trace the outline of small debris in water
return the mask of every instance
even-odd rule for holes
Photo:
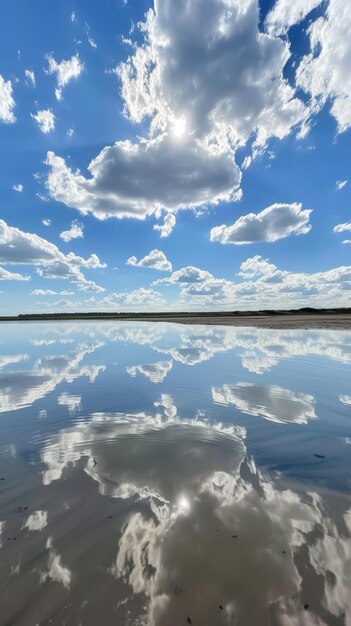
[[[309,607],[309,604],[306,603],[304,606],[304,608],[306,611]]]
[[[282,554],[286,554],[286,551],[284,550],[283,549]]]
[[[6,479],[3,477],[1,477],[0,480],[3,481]]]
[[[239,536],[235,535],[232,535],[232,538],[236,538]]]
[[[15,537],[14,536],[13,541],[16,541],[17,539],[17,537]]]
[[[112,515],[110,515],[109,514],[108,519],[112,519]]]
[[[319,459],[325,459],[325,455],[323,455],[315,453],[314,456],[315,457]]]
[[[190,617],[187,617],[187,621],[190,625],[192,622],[192,621]]]
[[[219,605],[219,609],[222,610],[223,610],[223,606],[221,605]]]

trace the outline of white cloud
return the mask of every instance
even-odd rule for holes
[[[10,280],[14,280],[25,281],[30,280],[30,277],[26,276],[21,275],[23,274],[18,273],[14,273],[7,270],[1,267],[0,268],[0,281],[3,280],[5,281]],[[1,239],[0,241],[0,246],[1,244]]]
[[[187,266],[173,272],[171,276],[163,279],[159,279],[152,284],[157,285],[162,285],[190,283],[199,283],[209,279],[213,278],[212,274],[206,271],[196,267],[192,266]]]
[[[4,531],[6,526],[6,522],[4,521],[0,521],[0,548],[1,548],[3,544],[2,543],[2,535]]]
[[[296,83],[311,97],[310,112],[314,116],[328,101],[332,104],[330,111],[336,120],[339,133],[343,132],[351,126],[351,76],[350,72],[351,46],[350,32],[351,28],[351,14],[348,3],[343,0],[330,0],[324,17],[320,17],[312,23],[308,31],[310,38],[310,53],[304,56],[296,72]]]
[[[117,72],[122,82],[122,96],[125,102],[125,111],[133,121],[139,122],[146,117],[152,117],[152,128],[173,128],[177,120],[186,119],[186,133],[194,133],[198,137],[209,137],[217,145],[228,139],[233,144],[245,143],[254,132],[260,145],[270,136],[285,137],[300,120],[304,110],[302,102],[295,97],[294,91],[283,77],[283,69],[290,55],[288,45],[283,41],[260,32],[258,27],[259,9],[257,0],[238,1],[208,0],[205,11],[202,2],[164,0],[154,2],[154,8],[147,13],[146,20],[142,27],[143,44],[137,46],[133,55],[118,67]]]
[[[347,395],[339,395],[339,399],[341,403],[348,405],[351,405],[351,396]]]
[[[40,129],[44,134],[47,134],[55,129],[55,117],[50,108],[46,110],[39,110],[36,115],[31,113],[31,117],[36,121]]]
[[[153,249],[149,254],[142,258],[138,261],[135,256],[130,257],[127,261],[127,265],[149,268],[161,271],[172,271],[172,265],[163,252],[157,249]]]
[[[42,224],[46,226],[50,226],[51,222],[51,219],[47,218],[43,218],[45,219],[42,219]]]
[[[346,185],[348,181],[347,179],[345,180],[337,180],[336,185],[336,189],[339,190],[343,189]]]
[[[52,546],[52,540],[50,537],[47,541],[46,547],[49,552],[48,555],[48,564],[47,562],[48,569],[47,571],[43,571],[40,576],[40,583],[44,583],[48,580],[51,580],[60,584],[67,589],[69,589],[72,581],[72,572],[68,568],[63,566],[60,555],[58,555]]]
[[[72,11],[70,18],[72,23],[74,23],[78,21],[76,15],[75,11]]]
[[[28,528],[31,531],[42,531],[47,525],[47,512],[45,511],[38,510],[29,515],[24,525],[24,528]]]
[[[81,363],[87,355],[91,354],[103,345],[102,341],[88,344],[79,344],[74,351],[67,354],[59,354],[42,356],[37,361],[33,370],[33,364],[29,363],[27,369],[16,369],[11,371],[11,375],[4,373],[3,377],[6,381],[6,387],[2,379],[2,393],[0,397],[0,413],[4,412],[13,411],[33,405],[33,403],[49,394],[62,382],[71,383],[79,377],[86,376],[93,382],[100,373],[106,367],[102,365],[85,364]],[[35,345],[48,345],[48,340],[41,340],[39,344],[38,340]]]
[[[278,269],[274,264],[270,263],[268,259],[262,259],[262,257],[257,254],[256,256],[249,258],[240,265],[240,270],[239,275],[245,278],[249,278],[260,275],[271,275]]]
[[[337,233],[350,232],[351,232],[351,222],[347,223],[344,223],[336,225],[333,229],[333,232]]]
[[[143,309],[147,311],[160,309],[166,305],[166,301],[159,292],[152,289],[139,288],[128,292],[118,292],[110,294],[100,301],[99,305],[104,308],[113,308],[113,310],[122,310],[126,311]]]
[[[277,0],[275,4],[265,19],[265,27],[270,34],[277,35],[284,34],[288,31],[290,27],[301,22],[313,9],[320,5],[323,0],[292,0]]]
[[[65,296],[74,295],[74,292],[72,291],[67,290],[63,290],[59,292],[47,289],[46,290],[40,289],[34,289],[30,294],[30,295],[39,296],[49,296],[58,295]]]
[[[103,268],[107,266],[101,262],[94,253],[87,260],[72,253],[64,254],[55,245],[35,234],[31,233],[27,233],[17,228],[9,226],[4,220],[0,220],[0,263],[7,264],[26,264],[38,266],[37,271],[39,275],[50,278],[62,278],[67,279],[76,284],[82,290],[104,291],[92,281],[86,279],[81,271],[82,267],[89,269]]]
[[[77,78],[84,69],[84,65],[81,61],[78,53],[67,60],[62,60],[59,64],[52,55],[47,55],[47,59],[49,67],[46,73],[49,74],[56,74],[57,80],[57,86],[55,93],[57,100],[61,100],[62,96],[62,90],[72,79]]]
[[[95,49],[97,48],[97,45],[95,41],[92,37],[88,37],[88,42],[91,47]]]
[[[170,235],[174,228],[176,223],[176,216],[171,213],[167,213],[164,217],[164,219],[163,224],[154,224],[153,229],[160,232],[160,237],[163,238],[167,237]]]
[[[60,234],[60,238],[67,242],[71,241],[73,239],[79,238],[83,238],[84,236],[83,229],[84,231],[84,225],[75,220],[71,222],[71,227],[69,230],[63,231]]]
[[[74,130],[73,128],[69,128],[67,131],[67,135],[68,137],[72,137],[74,134]]]
[[[300,203],[286,204],[280,204],[276,203],[268,207],[256,215],[252,213],[240,217],[234,224],[228,227],[224,225],[212,228],[210,236],[211,241],[218,241],[224,244],[232,243],[237,245],[246,244],[257,242],[273,242],[280,239],[288,237],[292,234],[299,235],[308,233],[311,229],[311,225],[309,221],[311,210],[302,210],[302,206]]]
[[[260,385],[240,382],[235,385],[225,385],[221,388],[212,388],[212,397],[215,402],[226,405],[233,405],[242,412],[254,416],[259,416],[271,421],[279,423],[290,423],[307,424],[308,419],[312,419],[316,418],[315,409],[315,401],[314,397],[308,394],[298,393],[278,386]]]
[[[172,360],[168,361],[161,361],[151,364],[140,365],[128,367],[125,369],[130,376],[135,377],[138,373],[143,375],[149,379],[152,383],[157,384],[162,383],[165,379],[172,368],[173,362]]]
[[[47,188],[54,199],[78,210],[84,214],[91,212],[96,217],[102,219],[109,216],[122,218],[131,217],[142,219],[157,212],[163,208],[169,211],[176,211],[182,208],[197,207],[205,203],[216,204],[220,201],[234,199],[238,191],[241,177],[239,170],[228,153],[219,153],[204,147],[198,142],[188,140],[175,145],[170,137],[164,136],[157,141],[134,143],[130,141],[121,141],[106,148],[87,166],[92,178],[86,178],[78,171],[74,172],[66,165],[65,160],[48,151],[47,160],[50,170],[47,181]],[[167,221],[167,230],[172,222]]]
[[[34,88],[36,85],[36,81],[34,71],[26,69],[25,70],[25,75],[27,84],[31,84]]]
[[[305,107],[282,74],[290,55],[288,43],[259,30],[259,9],[257,0],[207,0],[205,12],[200,2],[155,0],[153,9],[148,10],[145,22],[140,26],[141,38],[133,47],[132,55],[114,71],[121,81],[125,113],[135,124],[147,119],[149,131],[139,142],[119,141],[112,146],[106,146],[88,166],[89,178],[69,168],[63,159],[50,152],[46,161],[50,168],[47,185],[52,197],[84,213],[91,212],[101,219],[108,216],[144,218],[155,213],[158,218],[162,208],[172,214],[182,209],[211,205],[240,198],[241,173],[235,162],[235,150],[249,141],[255,156],[264,149],[270,137],[284,138],[305,119]],[[174,224],[172,217],[166,214],[164,225],[154,225],[164,238],[168,236]]]
[[[351,291],[351,266],[341,266],[324,272],[310,273],[298,273],[290,272],[280,269],[268,260],[256,255],[243,262],[237,275],[242,281],[234,281],[216,277],[206,270],[190,266],[174,271],[171,276],[154,281],[152,284],[157,286],[176,285],[180,286],[180,298],[176,299],[172,306],[172,310],[204,310],[205,306],[209,310],[220,307],[224,310],[232,309],[245,310],[249,309],[296,308],[308,305],[318,307],[335,306],[335,301],[339,301],[339,306],[349,306]]]
[[[12,93],[12,84],[10,80],[6,81],[0,73],[0,122],[9,123],[14,123],[16,120],[13,110],[15,106],[15,102]]]
[[[1,355],[0,358],[0,369],[16,363],[19,363],[28,360],[28,355],[24,354],[20,354],[18,355]]]
[[[69,394],[63,391],[57,399],[57,401],[60,406],[64,406],[67,407],[70,414],[73,414],[81,409],[81,396]]]
[[[20,193],[23,192],[24,187],[23,186],[23,185],[19,183],[20,184],[15,184],[12,186],[12,190],[13,190]]]

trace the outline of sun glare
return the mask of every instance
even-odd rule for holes
[[[186,120],[184,116],[174,120],[173,125],[173,133],[177,138],[181,138],[184,134],[186,127]]]

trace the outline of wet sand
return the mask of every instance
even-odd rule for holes
[[[154,314],[156,315],[132,314],[83,314],[75,313],[71,315],[34,315],[16,317],[12,316],[0,317],[0,322],[39,322],[95,321],[160,322],[199,325],[216,325],[242,327],[254,327],[270,329],[313,329],[346,330],[351,329],[351,313],[301,313],[295,313],[287,312],[283,314],[258,312],[251,315],[246,314],[223,314],[219,313],[209,314],[188,314],[181,313],[172,315]]]
[[[343,330],[351,329],[351,314],[311,314],[307,315],[299,314],[287,314],[289,315],[235,316],[202,316],[182,317],[176,316],[167,318],[168,322],[187,324],[197,324],[235,326],[239,327],[242,326],[259,327],[271,329],[320,329]],[[166,321],[163,317],[155,317],[151,318],[139,318],[140,321],[146,320],[155,322]]]

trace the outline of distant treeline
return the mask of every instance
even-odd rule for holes
[[[142,312],[138,313],[132,312],[98,312],[36,313],[20,314],[17,316],[0,316],[0,321],[48,320],[55,319],[128,319],[167,318],[216,317],[275,316],[278,315],[282,316],[295,315],[328,315],[351,314],[351,308],[349,307],[324,309],[308,307],[298,309],[282,310],[273,309],[255,311],[250,310],[242,311],[227,311],[213,312],[209,311],[203,312],[191,312],[187,311],[183,312]]]

